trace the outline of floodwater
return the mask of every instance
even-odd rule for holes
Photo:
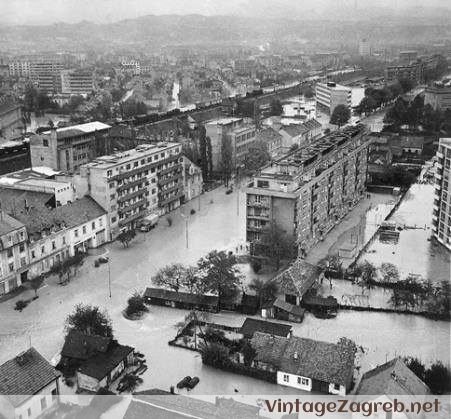
[[[432,233],[431,227],[432,219],[432,209],[434,197],[434,186],[429,184],[413,184],[404,197],[399,207],[389,219],[397,223],[397,225],[403,228],[400,233],[398,242],[386,242],[377,237],[369,247],[366,253],[361,256],[361,260],[367,260],[378,265],[384,262],[394,263],[398,268],[402,278],[410,274],[420,275],[424,278],[437,283],[441,281],[451,279],[451,253],[442,246],[430,240]]]

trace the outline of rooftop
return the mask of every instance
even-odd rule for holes
[[[198,304],[212,306],[216,307],[218,304],[218,297],[213,295],[206,295],[194,294],[183,292],[177,292],[160,288],[146,288],[144,295],[145,298],[153,298],[184,303]]]
[[[244,118],[239,118],[233,117],[231,118],[221,118],[210,121],[207,122],[206,125],[227,125],[236,122],[242,121],[243,119]]]
[[[430,390],[405,364],[400,358],[394,358],[388,362],[373,369],[363,374],[359,385],[355,394],[364,395],[382,394],[393,395],[419,395],[430,394]]]
[[[355,353],[356,349],[354,342],[347,339],[342,339],[336,344],[293,336],[287,338],[279,337],[275,337],[268,334],[258,332],[252,337],[251,344],[257,352],[256,360],[274,365],[279,371],[311,378],[329,383],[339,384],[346,386],[350,385],[354,370]]]
[[[46,360],[33,347],[1,365],[0,366],[0,394],[7,396],[11,404],[15,407],[19,406],[32,395],[36,394],[46,386],[57,379],[60,375],[58,371],[53,368],[47,360]]]
[[[86,360],[88,359],[97,353],[105,353],[107,350],[112,340],[111,338],[97,335],[87,335],[81,332],[72,329],[68,334],[65,339],[64,345],[61,351],[61,356],[64,357]]]
[[[24,227],[24,226],[21,222],[10,216],[2,210],[0,208],[0,236],[2,236],[9,233]]]
[[[290,334],[292,327],[291,325],[281,323],[264,321],[264,320],[250,318],[246,318],[240,330],[240,333],[247,337],[251,337],[257,332],[265,333],[276,336],[286,337]]]
[[[62,134],[61,138],[62,137],[75,136],[83,134],[92,133],[98,131],[106,130],[112,127],[99,121],[96,121],[83,124],[69,126],[55,129],[57,133],[59,139],[61,137],[58,134]],[[51,133],[51,129],[42,133],[48,135]]]

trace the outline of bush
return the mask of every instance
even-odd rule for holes
[[[127,304],[128,302],[128,304],[125,312],[128,317],[140,315],[143,313],[148,311],[148,309],[145,304],[143,296],[140,293],[136,292],[128,299]]]
[[[15,305],[15,307],[14,309],[20,312],[28,305],[28,301],[20,300],[18,300]]]
[[[449,367],[450,366],[446,366],[439,361],[429,367],[426,371],[424,380],[425,382],[431,390],[433,394],[448,394],[451,390],[451,371]]]
[[[195,209],[191,209],[190,212],[191,215],[193,215],[197,212],[196,211]]]
[[[212,343],[208,345],[201,345],[201,354],[203,363],[214,366],[218,368],[230,367],[231,361],[229,357],[229,349],[223,345],[216,343]]]
[[[252,263],[252,267],[253,271],[257,274],[261,271],[262,267],[262,265],[260,261],[256,260],[255,259]]]

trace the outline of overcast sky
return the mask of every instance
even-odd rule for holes
[[[150,14],[186,14],[197,13],[207,15],[230,14],[242,14],[263,13],[269,17],[281,8],[289,14],[289,10],[294,7],[299,13],[303,9],[323,14],[339,7],[355,7],[359,8],[376,7],[389,8],[399,10],[405,7],[445,7],[451,9],[451,0],[0,0],[0,18],[2,22],[13,24],[44,24],[58,22],[65,22],[74,23],[83,20],[98,22],[110,22]]]

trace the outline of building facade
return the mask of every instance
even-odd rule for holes
[[[92,72],[88,71],[75,71],[63,70],[61,73],[61,94],[78,95],[86,95],[92,92],[94,87],[93,76]]]
[[[439,143],[439,147],[436,155],[437,159],[437,163],[435,177],[436,182],[432,221],[434,237],[442,244],[451,251],[451,193],[450,189],[451,179],[451,138],[442,138]]]
[[[266,230],[275,225],[285,234],[295,239],[298,247],[299,254],[303,255],[316,243],[324,237],[353,207],[364,195],[367,170],[367,154],[371,139],[365,127],[360,125],[355,127],[348,127],[341,131],[329,134],[308,145],[291,152],[262,169],[259,175],[254,177],[252,184],[247,190],[246,236],[253,253],[257,254]]]
[[[367,57],[371,55],[371,46],[369,41],[367,40],[369,39],[362,39],[359,44],[359,55],[363,57]]]
[[[352,92],[350,88],[343,86],[337,84],[333,82],[326,83],[317,83],[315,88],[316,92],[316,99],[317,105],[321,107],[331,114],[335,108],[339,105],[344,105],[350,109],[351,107]]]
[[[54,129],[33,135],[30,140],[30,150],[32,166],[46,166],[56,170],[72,173],[77,172],[82,165],[87,163],[96,157],[110,152],[111,145],[109,136],[110,126],[100,122],[92,122],[68,127]]]
[[[451,83],[446,84],[440,83],[436,83],[432,86],[428,86],[425,90],[425,94],[424,101],[425,105],[429,104],[436,110],[442,110],[451,109]]]
[[[146,144],[125,152],[100,157],[80,167],[80,172],[72,177],[77,197],[88,194],[108,212],[108,220],[112,238],[117,236],[121,230],[134,229],[139,219],[153,212],[164,214],[180,206],[184,194],[183,181],[183,168],[180,145],[175,143],[159,143],[154,145]]]
[[[23,117],[22,112],[21,106],[11,97],[7,96],[0,97],[0,146],[3,141],[7,141],[15,139],[20,138],[24,130],[25,126],[22,117]]]
[[[7,214],[4,210],[0,209],[0,295],[10,292],[21,285],[23,281],[27,280],[28,276],[28,238],[26,229],[24,224]]]
[[[201,195],[203,191],[203,181],[202,172],[199,166],[196,165],[192,162],[185,156],[183,156],[184,176],[184,198],[185,202],[193,199]]]

